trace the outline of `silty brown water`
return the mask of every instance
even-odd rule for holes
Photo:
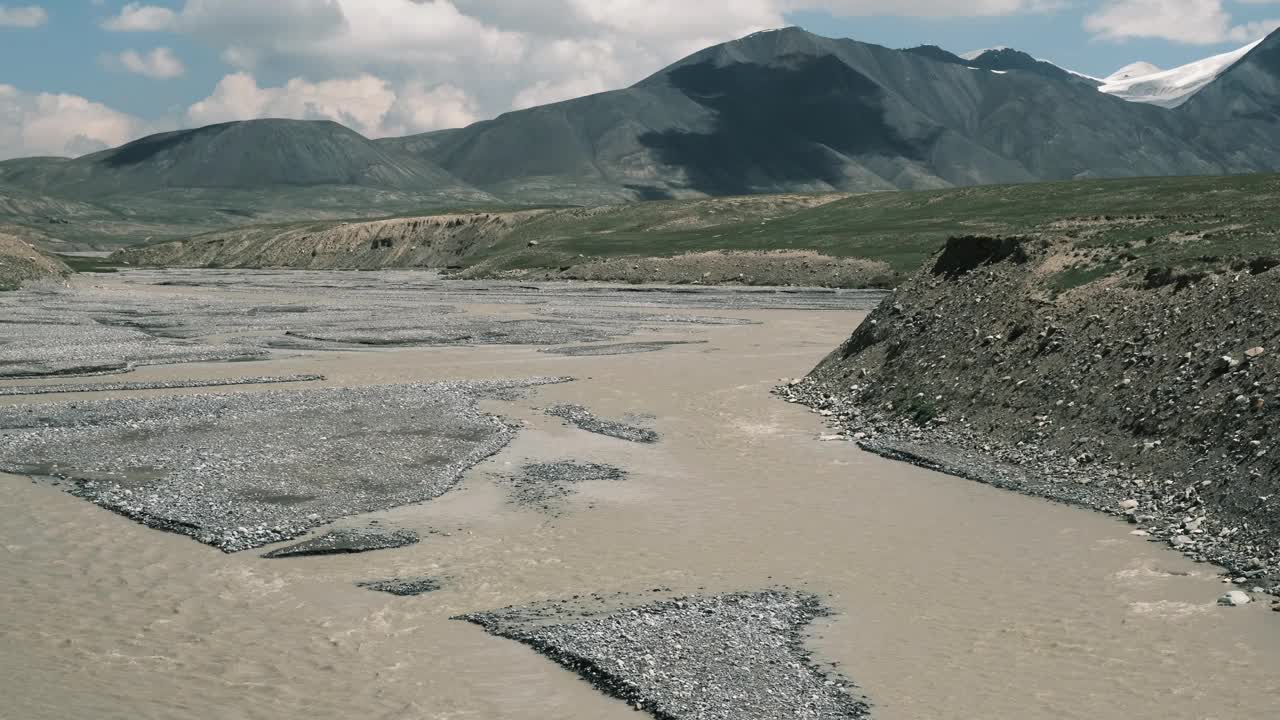
[[[442,379],[573,375],[577,382],[540,388],[523,401],[486,401],[484,407],[528,424],[509,447],[470,471],[461,485],[437,500],[338,523],[416,529],[424,535],[418,546],[361,555],[266,561],[254,553],[226,555],[184,537],[152,531],[48,486],[5,475],[0,511],[0,718],[167,718],[182,714],[211,718],[625,718],[635,713],[527,648],[449,618],[456,614],[598,591],[720,592],[786,586],[820,594],[837,614],[816,626],[809,645],[858,683],[879,718],[1226,718],[1266,716],[1280,706],[1280,624],[1262,603],[1229,610],[1213,605],[1224,587],[1213,569],[1132,536],[1115,520],[882,460],[845,443],[819,443],[820,418],[768,394],[778,378],[803,375],[861,318],[851,311],[718,310],[762,324],[649,333],[644,339],[707,340],[636,355],[563,357],[524,347],[441,348],[294,354],[260,362],[143,367],[130,380],[319,373],[328,385],[383,384]],[[625,482],[583,483],[556,516],[512,505],[498,476],[530,463],[569,460],[614,465],[629,472]],[[606,419],[646,413],[662,441],[648,446],[584,432],[542,412],[558,404],[580,404]],[[403,599],[355,587],[358,581],[404,576],[440,577],[442,590]],[[525,308],[485,306],[478,311],[521,314]],[[73,402],[107,394],[68,394],[55,400]]]

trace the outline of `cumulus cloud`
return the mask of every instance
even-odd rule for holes
[[[119,32],[145,32],[169,30],[175,26],[177,15],[171,9],[155,6],[146,6],[139,3],[129,3],[122,8],[119,14],[108,19],[102,23],[102,27],[107,30]]]
[[[350,78],[310,82],[302,78],[295,78],[278,87],[261,87],[254,76],[245,71],[223,77],[209,97],[192,105],[186,114],[190,124],[195,125],[268,117],[336,121],[368,136],[400,135],[468,124],[477,119],[473,102],[461,89],[450,85],[429,86],[420,82],[411,82],[398,89],[383,79],[365,72]]]
[[[1183,44],[1204,45],[1232,42],[1245,43],[1255,40],[1280,26],[1280,20],[1271,20],[1236,23],[1221,0],[1106,0],[1100,8],[1085,18],[1085,28],[1099,38],[1116,41],[1142,38],[1167,40]],[[1256,1],[1251,4],[1267,4],[1262,1]]]
[[[48,20],[47,12],[41,6],[32,6],[10,7],[6,5],[0,4],[0,27],[34,28],[45,24]]]
[[[334,120],[362,132],[378,127],[397,96],[387,82],[366,73],[350,79],[325,81],[312,83],[296,77],[281,87],[260,87],[252,74],[241,72],[222,78],[211,96],[191,106],[187,116],[197,125],[264,117],[278,117],[313,120]]]
[[[123,52],[118,56],[118,60],[122,66],[130,72],[154,79],[169,79],[182,76],[185,72],[185,66],[168,47],[160,47],[144,54],[131,49]]]
[[[254,74],[304,78],[312,82],[367,73],[390,82],[398,96],[413,96],[415,88],[466,87],[469,103],[464,114],[458,106],[438,117],[492,115],[517,107],[625,85],[690,52],[749,32],[784,25],[780,0],[391,0],[187,0],[177,12],[133,3],[110,22],[113,28],[168,28],[218,50],[229,65]]]
[[[881,0],[792,0],[788,4],[791,9],[823,10],[840,15],[865,16],[956,17],[986,17],[1010,15],[1024,13],[1044,13],[1059,10],[1070,5],[1069,0],[898,0],[892,3]]]
[[[75,95],[24,92],[10,85],[0,84],[0,159],[36,155],[75,156],[125,143],[146,132],[148,128],[141,120],[103,105]]]
[[[381,129],[370,133],[374,135],[398,136],[438,129],[460,127],[471,124],[481,119],[473,99],[461,88],[448,84],[430,87],[422,81],[408,83],[398,91],[396,99],[384,117]]]
[[[669,63],[706,46],[786,24],[785,13],[797,9],[820,9],[839,14],[889,14],[931,16],[985,16],[1049,10],[1060,6],[1063,0],[903,0],[889,5],[880,0],[281,0],[187,0],[175,17],[172,27],[220,50],[224,61],[242,71],[315,80],[367,73],[387,81],[398,98],[414,96],[414,88],[465,87],[468,101],[446,112],[424,111],[437,119],[490,115],[629,85]]]

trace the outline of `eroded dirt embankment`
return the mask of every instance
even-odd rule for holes
[[[445,268],[458,264],[478,247],[504,240],[514,229],[545,211],[529,210],[513,213],[471,213],[355,222],[278,225],[258,225],[118,251],[113,258],[129,265],[158,266],[162,268],[293,268],[313,270],[368,270],[384,268]]]
[[[112,259],[132,266],[202,268],[278,268],[358,270],[416,268],[448,270],[461,279],[584,280],[639,283],[652,282],[690,284],[793,285],[857,288],[892,286],[898,278],[887,263],[854,257],[835,257],[808,250],[765,251],[732,250],[734,237],[746,240],[767,221],[843,199],[845,194],[715,198],[587,208],[532,209],[501,212],[473,212],[367,221],[298,223],[246,227],[117,251]],[[712,250],[675,253],[674,247],[698,249],[700,244]],[[691,243],[687,234],[701,231],[708,235]]]
[[[114,257],[121,262],[138,266],[175,267],[334,269],[427,268],[444,268],[456,265],[477,247],[499,241],[529,219],[546,211],[532,210],[506,213],[471,213],[335,223],[329,222],[304,225],[256,226],[203,235],[187,239],[121,250]]]
[[[1227,566],[1237,584],[1280,591],[1280,306],[1280,273],[1268,262],[1225,262],[1215,271],[1185,275],[1173,270],[1113,274],[1058,294],[1046,282],[1071,247],[1045,240],[969,238],[952,240],[939,255],[880,305],[845,343],[804,379],[784,388],[783,394],[819,409],[869,450],[1008,488],[1126,516],[1139,532],[1163,539],[1192,557]]]
[[[0,231],[0,291],[14,289],[28,282],[43,280],[59,280],[71,272],[68,267],[60,261],[41,252],[28,242],[16,236]]]

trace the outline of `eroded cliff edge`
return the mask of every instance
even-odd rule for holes
[[[848,340],[805,377],[781,389],[784,396],[815,408],[868,450],[987,483],[1127,517],[1138,533],[1163,539],[1190,556],[1227,567],[1237,585],[1279,592],[1280,584],[1280,359],[1280,261],[1257,255],[1208,257],[1164,267],[1149,247],[1085,249],[1066,240],[1008,237],[956,237],[864,320]]]

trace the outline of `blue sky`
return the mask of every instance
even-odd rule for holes
[[[961,18],[835,17],[828,13],[808,11],[789,14],[789,20],[816,33],[837,37],[847,37],[897,48],[926,44],[937,45],[957,53],[994,46],[1014,47],[1073,70],[1101,78],[1134,61],[1143,60],[1164,68],[1171,68],[1208,56],[1235,49],[1247,43],[1234,40],[1192,44],[1160,38],[1105,39],[1085,30],[1084,20],[1101,3],[1081,2],[1056,12]],[[1280,17],[1279,1],[1273,5],[1223,3],[1240,24]]]
[[[1242,46],[1280,24],[1280,0],[696,0],[171,0],[0,0],[0,158],[37,154],[71,155],[120,143],[149,132],[262,115],[334,119],[372,136],[412,133],[463,124],[514,109],[624,86],[698,48],[759,30],[793,23],[827,36],[847,37],[897,48],[931,43],[958,52],[996,45],[1013,46],[1077,71],[1101,76],[1138,59],[1169,67]]]

